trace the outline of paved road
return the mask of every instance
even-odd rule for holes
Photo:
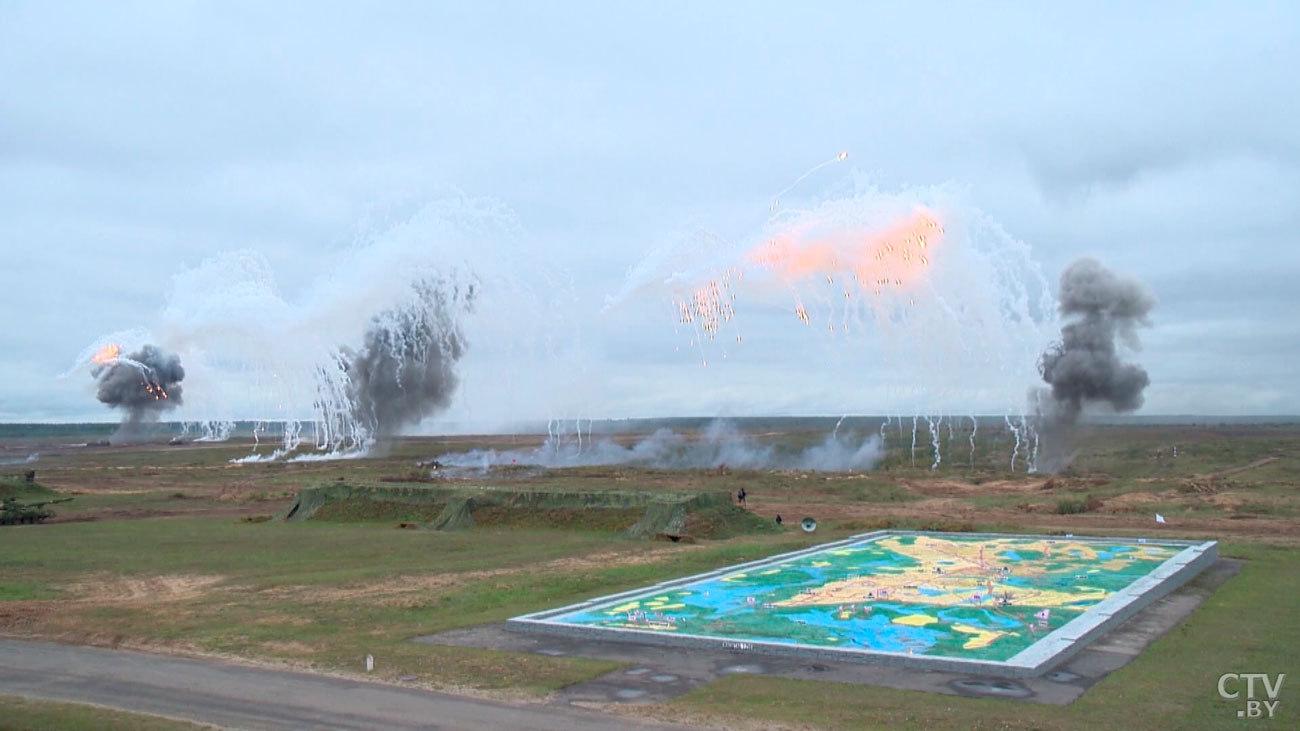
[[[242,729],[513,729],[583,731],[599,729],[647,728],[622,717],[570,709],[512,705],[445,694],[303,673],[256,668],[217,661],[187,659],[128,651],[73,646],[0,638],[0,694],[88,703]]]

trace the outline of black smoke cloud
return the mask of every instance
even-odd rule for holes
[[[97,380],[97,399],[110,407],[124,409],[125,415],[121,426],[112,441],[130,441],[139,437],[141,424],[157,421],[161,413],[182,404],[182,381],[186,375],[178,355],[168,353],[153,345],[145,345],[138,351],[98,367],[92,372]]]
[[[474,296],[473,286],[463,289],[440,281],[417,284],[412,305],[387,311],[372,319],[360,351],[344,350],[341,358],[349,380],[349,395],[353,416],[376,441],[376,446],[382,450],[390,438],[427,417],[448,407],[459,381],[455,368],[467,347],[458,320],[459,313],[470,309]]]
[[[1039,372],[1050,387],[1048,394],[1036,393],[1040,438],[1039,466],[1050,471],[1057,471],[1069,461],[1069,442],[1073,427],[1087,404],[1104,404],[1117,412],[1134,411],[1142,406],[1144,389],[1151,383],[1147,372],[1137,364],[1123,362],[1118,355],[1116,339],[1135,350],[1139,347],[1136,326],[1150,324],[1147,316],[1156,301],[1140,282],[1112,273],[1094,259],[1085,258],[1073,262],[1062,274],[1058,298],[1060,314],[1068,320],[1061,330],[1061,340],[1047,349],[1039,359]]]

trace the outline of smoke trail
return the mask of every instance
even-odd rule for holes
[[[1010,415],[1004,415],[1004,419],[1006,424],[1007,430],[1013,434],[1015,440],[1010,462],[1010,470],[1014,473],[1017,458],[1021,447],[1021,431],[1011,420]]]
[[[973,469],[976,446],[976,435],[978,428],[978,422],[974,415],[971,415],[972,427],[969,434],[970,450],[969,464]]]
[[[1143,391],[1150,381],[1147,373],[1140,365],[1122,362],[1117,354],[1116,337],[1133,350],[1139,347],[1136,326],[1149,325],[1148,314],[1155,303],[1151,294],[1137,281],[1114,274],[1093,259],[1085,258],[1072,263],[1062,274],[1058,298],[1060,315],[1070,320],[1061,328],[1061,340],[1042,354],[1038,367],[1044,381],[1051,386],[1049,398],[1040,398],[1041,467],[1050,471],[1060,470],[1069,460],[1068,450],[1071,431],[1086,405],[1103,402],[1116,411],[1134,411],[1143,404]]]
[[[237,426],[236,421],[225,419],[211,419],[198,421],[184,421],[181,425],[181,430],[177,437],[185,437],[196,434],[193,438],[193,442],[224,442],[229,440],[235,431]]]
[[[112,438],[113,442],[128,442],[140,438],[140,425],[158,420],[163,411],[182,404],[182,389],[180,383],[186,376],[178,355],[168,353],[153,345],[145,345],[140,350],[125,357],[117,356],[99,364],[91,372],[97,380],[97,400],[111,407],[124,409],[125,414],[121,427]]]
[[[910,451],[911,463],[914,468],[915,464],[915,455],[917,443],[918,416],[914,415],[912,422],[911,441],[911,449]]]
[[[441,455],[437,460],[446,467],[487,469],[493,466],[515,464],[548,467],[598,466],[627,464],[664,469],[698,469],[725,466],[741,469],[774,469],[840,471],[872,468],[882,455],[881,440],[875,435],[860,439],[848,432],[828,434],[821,442],[799,450],[783,450],[773,445],[766,445],[742,433],[727,421],[714,421],[694,440],[667,429],[660,429],[641,440],[626,446],[607,438],[587,443],[579,450],[574,442],[553,433],[537,448],[509,451],[479,450]]]
[[[411,305],[387,311],[372,320],[359,351],[346,349],[341,352],[342,365],[348,377],[348,393],[352,414],[380,449],[404,428],[448,407],[459,381],[455,369],[456,364],[465,352],[466,346],[457,318],[460,311],[470,309],[475,292],[472,285],[463,290],[440,281],[427,280],[415,284],[415,296]]]
[[[938,430],[935,420],[931,417],[927,415],[927,422],[930,433],[934,456],[934,460],[930,468],[932,471],[938,468],[941,461],[940,439]],[[942,417],[940,417],[940,425]]]

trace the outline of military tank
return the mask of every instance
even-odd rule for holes
[[[71,501],[72,497],[29,503],[19,503],[14,497],[5,497],[0,504],[0,525],[34,524],[43,522],[47,519],[54,516],[55,512],[44,506]]]

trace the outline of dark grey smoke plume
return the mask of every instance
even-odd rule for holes
[[[122,425],[111,441],[130,441],[140,437],[140,425],[158,420],[163,411],[182,404],[182,389],[180,383],[186,376],[178,355],[168,353],[153,345],[145,345],[138,351],[127,356],[118,358],[91,371],[98,381],[97,400],[111,407],[124,409],[125,415]]]
[[[1072,263],[1062,274],[1059,295],[1059,312],[1069,321],[1061,328],[1061,339],[1040,356],[1039,367],[1043,380],[1051,386],[1050,395],[1037,394],[1040,436],[1039,467],[1052,471],[1060,469],[1070,459],[1067,453],[1070,433],[1086,404],[1103,402],[1116,412],[1137,410],[1143,403],[1143,391],[1150,381],[1147,372],[1138,365],[1121,361],[1116,348],[1117,337],[1133,350],[1139,347],[1136,329],[1137,325],[1149,325],[1147,315],[1156,302],[1151,294],[1137,281],[1114,274],[1093,259],[1085,258]]]
[[[465,352],[466,344],[456,316],[471,306],[474,294],[472,286],[465,290],[438,282],[422,282],[415,287],[416,295],[413,305],[388,311],[374,318],[366,333],[361,351],[344,350],[343,357],[349,380],[349,394],[354,416],[375,439],[381,450],[388,439],[432,414],[448,407],[458,383],[455,365]]]

